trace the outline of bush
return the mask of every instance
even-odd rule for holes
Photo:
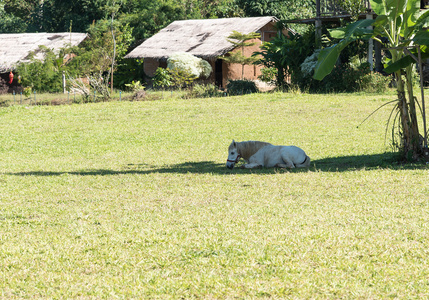
[[[238,95],[254,93],[260,92],[256,86],[255,82],[248,80],[230,80],[228,84],[227,85],[227,90],[229,95]]]
[[[170,73],[167,69],[162,68],[158,67],[153,78],[153,83],[154,87],[159,87],[163,88],[170,87],[173,83],[173,79]]]
[[[296,76],[294,83],[302,89],[306,89],[312,92],[354,92],[358,91],[377,92],[382,92],[387,90],[390,81],[390,77],[385,77],[379,73],[372,72],[371,73],[368,62],[362,63],[360,61],[352,60],[348,63],[344,63],[340,65],[335,65],[331,73],[328,75],[321,81],[316,80],[312,78],[313,69],[313,57],[309,57],[306,61],[306,63],[301,65],[302,69],[301,70],[300,76]]]
[[[17,73],[21,75],[23,87],[30,87],[39,92],[60,92],[63,90],[62,81],[62,71],[66,69],[63,63],[63,52],[61,52],[57,55],[52,50],[40,45],[39,50],[45,56],[43,61],[35,58],[35,52],[30,53],[30,62],[19,63],[17,67]]]
[[[131,83],[127,84],[124,85],[129,89],[129,90],[133,92],[137,92],[145,89],[145,87],[139,82],[141,81],[132,81]]]
[[[191,54],[186,52],[178,52],[173,54],[169,57],[167,61],[168,65],[167,68],[173,71],[177,70],[179,72],[184,72],[195,78],[208,78],[212,72],[212,68],[210,64],[206,61]]]
[[[217,86],[213,84],[195,84],[190,91],[186,94],[185,98],[204,98],[217,97],[221,97],[223,93],[219,90]]]
[[[30,87],[26,87],[23,89],[23,93],[25,97],[29,98],[32,94],[32,88]]]
[[[377,93],[379,93],[387,91],[389,84],[391,81],[391,77],[389,76],[384,76],[384,75],[377,72],[370,72],[366,74],[360,79],[360,84],[362,92],[363,91]]]
[[[271,84],[275,84],[276,80],[277,72],[278,72],[276,68],[272,67],[267,67],[269,68],[261,68],[261,75],[258,76],[258,79],[264,82]]]

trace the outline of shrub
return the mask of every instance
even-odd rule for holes
[[[64,68],[63,64],[63,60],[61,57],[62,53],[56,55],[52,50],[40,45],[39,50],[45,56],[43,61],[34,58],[35,52],[30,53],[30,62],[17,64],[17,73],[21,75],[22,81],[22,85],[25,87],[31,87],[39,92],[58,92],[62,91],[62,72]]]
[[[171,77],[172,83],[172,85],[180,89],[187,86],[191,85],[197,78],[191,73],[186,69],[173,68],[175,69],[170,69],[168,70]]]
[[[278,72],[276,68],[272,67],[267,67],[265,68],[261,68],[261,75],[258,76],[258,79],[264,82],[272,84],[275,84],[276,80],[277,72]]]
[[[353,92],[357,91],[380,92],[387,90],[390,81],[389,77],[385,77],[381,74],[370,71],[369,63],[365,62],[363,64],[358,57],[351,57],[348,63],[339,64],[334,66],[332,72],[320,81],[313,79],[312,76],[315,64],[317,61],[317,51],[311,56],[307,57],[303,64],[301,64],[301,69],[300,76],[296,76],[294,83],[302,89],[306,89],[312,92]]]
[[[192,88],[186,95],[185,97],[190,98],[203,98],[218,97],[222,96],[222,93],[215,84],[195,84]]]
[[[168,59],[167,62],[168,63],[167,68],[171,70],[171,71],[184,72],[188,74],[193,77],[198,78],[202,77],[206,78],[210,75],[212,71],[212,67],[208,62],[196,57],[191,54],[184,52],[173,53]]]
[[[391,77],[389,76],[384,76],[384,75],[377,72],[370,72],[366,74],[360,79],[360,86],[361,90],[368,92],[378,93],[385,92],[388,88],[389,84],[391,81]]]
[[[227,83],[227,88],[228,94],[233,95],[239,95],[246,94],[255,93],[259,91],[257,87],[256,86],[255,82],[248,80],[230,80],[228,84]]]
[[[144,90],[145,88],[141,83],[140,81],[132,81],[131,83],[127,84],[124,85],[129,89],[129,90],[133,92],[137,92],[141,90]]]
[[[25,87],[23,90],[23,92],[24,96],[28,98],[29,97],[31,96],[32,92],[32,88],[30,87]]]
[[[172,79],[172,77],[167,69],[162,68],[158,67],[153,78],[153,83],[154,87],[159,87],[163,88],[171,86],[173,84]]]

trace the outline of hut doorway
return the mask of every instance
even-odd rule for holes
[[[223,87],[223,77],[222,66],[223,62],[221,59],[217,59],[215,62],[215,85],[219,87]]]

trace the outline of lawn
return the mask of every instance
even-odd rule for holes
[[[429,168],[423,164],[399,164],[384,135],[391,107],[383,107],[368,120],[360,125],[367,116],[385,102],[394,99],[394,95],[352,94],[319,95],[275,93],[204,99],[161,99],[156,101],[91,103],[54,106],[19,105],[0,108],[1,129],[0,146],[0,298],[100,299],[131,298],[162,299],[250,299],[254,298],[327,299],[420,299],[429,297]],[[247,170],[226,168],[227,148],[232,140],[259,140],[302,147],[312,159],[311,168],[296,170],[268,169]]]

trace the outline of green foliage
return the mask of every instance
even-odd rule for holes
[[[111,20],[102,20],[90,26],[88,34],[90,36],[84,42],[78,50],[78,55],[71,60],[70,64],[81,70],[81,75],[96,73],[101,74],[110,70],[113,57],[113,41],[111,31]],[[116,56],[120,62],[126,53],[128,48],[132,41],[131,29],[127,24],[123,25],[115,21],[114,24],[116,28]]]
[[[187,86],[191,85],[197,78],[194,74],[190,73],[187,69],[173,68],[175,69],[168,69],[168,71],[170,75],[172,86],[176,86],[175,87],[180,89]]]
[[[313,54],[305,58],[305,59],[301,65],[300,68],[301,68],[301,72],[304,77],[312,76],[316,65],[317,65],[319,53],[320,53],[320,49],[317,49]]]
[[[195,80],[199,78],[207,78],[212,71],[210,64],[204,60],[196,57],[191,54],[183,52],[179,52],[170,56],[167,61],[167,67],[171,77],[172,84],[177,87],[181,88],[189,85]]]
[[[212,84],[194,84],[186,95],[185,97],[188,98],[202,98],[219,97],[223,95],[223,94],[216,85]]]
[[[154,87],[159,87],[164,88],[173,85],[173,79],[170,73],[167,69],[161,68],[157,68],[157,69],[153,78],[153,83]]]
[[[357,21],[359,16],[360,15],[366,12],[366,1],[358,0],[336,0],[336,4],[343,8],[346,12],[350,14],[353,21]]]
[[[270,68],[261,68],[261,75],[258,76],[258,79],[264,82],[272,84],[275,84],[276,81],[277,69],[273,67],[268,67]]]
[[[27,88],[26,86],[23,90],[23,92],[24,96],[28,98],[29,97],[32,95],[32,89],[29,85]]]
[[[75,32],[86,32],[91,24],[109,18],[111,12],[110,7],[116,6],[115,17],[121,24],[129,24],[133,31],[133,38],[137,41],[148,38],[173,21],[184,19],[220,18],[233,17],[256,16],[266,15],[275,16],[282,20],[311,17],[315,15],[315,7],[311,0],[300,0],[289,2],[266,0],[154,0],[118,0],[114,1],[96,0],[75,0],[71,1],[57,0],[2,0],[0,7],[4,5],[4,14],[0,11],[0,29],[4,32],[63,32],[71,30]]]
[[[342,50],[344,50],[349,44],[353,42],[359,37],[366,38],[370,37],[372,31],[367,28],[374,23],[374,20],[369,19],[365,19],[349,24],[345,29],[332,31],[335,35],[336,38],[341,38],[338,44],[325,48],[321,51],[318,57],[318,62],[315,68],[314,79],[321,80],[327,75],[331,72],[339,57]]]
[[[38,92],[55,92],[62,91],[62,72],[65,71],[69,76],[76,77],[92,77],[95,73],[97,78],[103,77],[103,73],[110,72],[113,56],[113,43],[112,36],[110,32],[110,21],[107,20],[98,22],[90,27],[89,37],[80,47],[67,48],[63,49],[57,54],[45,47],[41,47],[41,51],[44,55],[44,60],[42,61],[32,58],[30,63],[22,63],[18,65],[17,69],[22,78],[22,82],[23,86],[30,86]],[[118,26],[117,33],[117,38],[116,54],[121,64],[125,62],[121,58],[125,55],[128,46],[132,40],[130,27],[127,24],[123,26],[115,21],[114,26]],[[64,63],[64,58],[66,54],[72,54],[72,58],[66,63]],[[117,83],[122,85],[133,80],[132,76],[128,76],[128,81],[124,80]],[[109,78],[103,82],[107,85],[110,79]],[[142,63],[135,62],[138,66]],[[129,67],[130,62],[126,63]],[[102,94],[102,88],[99,93]]]
[[[133,81],[141,81],[141,82],[145,79],[145,75],[143,66],[144,62],[143,59],[125,59],[117,58],[117,69],[114,75],[114,84],[116,88],[122,89],[125,85],[130,83]]]
[[[206,61],[191,54],[186,52],[178,52],[173,54],[168,58],[167,63],[167,68],[171,71],[176,73],[180,72],[189,74],[196,79],[199,78],[208,78],[212,72],[212,68],[210,64]]]
[[[372,93],[382,93],[387,91],[390,84],[392,80],[392,76],[386,76],[377,72],[369,72],[360,78],[359,86],[360,85],[361,86],[361,90]]]
[[[64,51],[62,51],[57,55],[51,50],[45,47],[41,46],[39,50],[44,54],[44,59],[43,61],[36,59],[32,56],[29,63],[20,63],[17,67],[17,72],[21,77],[23,87],[31,87],[38,92],[58,92],[62,91],[62,71],[67,70],[63,62]]]
[[[141,83],[140,81],[133,81],[129,84],[125,84],[125,85],[130,91],[135,92],[142,90],[146,89],[145,88]]]
[[[230,80],[226,86],[228,94],[231,95],[240,95],[254,93],[260,92],[259,91],[255,83],[255,82],[248,80]]]
[[[90,25],[108,16],[108,12],[105,8],[106,4],[106,0],[76,0],[72,1],[56,0],[45,0],[40,7],[42,16],[39,20],[37,25],[47,31],[54,32],[60,32],[69,31],[71,26],[73,31],[78,32],[86,32]]]
[[[315,6],[313,2],[309,0],[284,1],[260,0],[237,0],[238,5],[243,8],[244,11],[247,16],[275,16],[280,19],[285,20],[290,19],[311,17],[315,15]]]
[[[119,13],[118,18],[121,22],[129,24],[133,29],[133,35],[137,41],[150,37],[173,21],[184,19],[198,19],[205,18],[207,14],[211,14],[211,11],[216,9],[217,4],[221,4],[220,9],[225,8],[230,1],[217,1],[199,0],[185,1],[163,0],[154,1],[152,0],[135,0],[133,1],[128,1],[127,5],[124,5]]]
[[[388,90],[389,83],[391,82],[391,77],[380,74],[381,73],[371,72],[367,62],[363,63],[348,63],[338,64],[334,66],[332,71],[321,81],[315,79],[311,77],[314,65],[317,63],[317,50],[316,53],[310,57],[308,61],[302,64],[303,71],[302,74],[303,77],[296,80],[296,84],[302,89],[308,90],[311,92],[320,92],[324,93],[329,92],[356,92],[360,91],[371,92],[384,92]]]
[[[288,36],[283,35],[275,37],[269,42],[264,42],[261,46],[261,51],[253,54],[263,57],[257,61],[257,63],[267,68],[274,68],[277,70],[275,83],[277,87],[282,88],[286,86],[286,75],[290,75],[293,83],[297,82],[300,75],[300,67],[303,60],[313,52],[314,46],[314,32],[310,30],[305,33],[306,34],[301,35],[290,32]]]
[[[259,39],[261,34],[253,32],[246,34],[241,33],[234,30],[228,37],[227,40],[228,42],[232,43],[235,49],[239,48],[242,52],[234,51],[228,52],[227,54],[219,58],[229,63],[234,63],[242,65],[242,81],[244,78],[244,65],[251,65],[255,63],[255,62],[259,60],[257,57],[252,56],[248,57],[244,55],[244,48],[252,46],[256,44],[256,42],[249,42],[250,40]]]
[[[25,32],[27,25],[23,19],[15,14],[12,13],[8,13],[5,9],[5,4],[1,3],[0,4],[0,33],[18,33]]]
[[[417,51],[416,47],[420,48],[424,57],[429,56],[428,46],[429,33],[426,29],[429,21],[429,12],[420,12],[420,1],[416,0],[390,1],[371,0],[371,7],[377,15],[376,20],[364,20],[355,22],[340,30],[330,31],[333,37],[341,39],[338,43],[321,51],[315,71],[314,78],[321,80],[331,72],[341,52],[348,44],[357,39],[371,37],[378,40],[381,36],[388,39],[388,48],[391,58],[387,70],[394,73],[398,99],[395,105],[398,113],[394,115],[398,120],[399,127],[398,134],[400,141],[393,144],[400,145],[400,150],[403,154],[404,159],[411,157],[416,161],[422,155],[423,149],[420,141],[419,124],[417,116],[416,101],[413,84],[413,66],[415,62],[410,52],[414,52],[414,58]],[[367,29],[369,25],[373,26],[373,30]],[[418,40],[422,45],[417,44]],[[406,51],[410,46],[411,50]]]

